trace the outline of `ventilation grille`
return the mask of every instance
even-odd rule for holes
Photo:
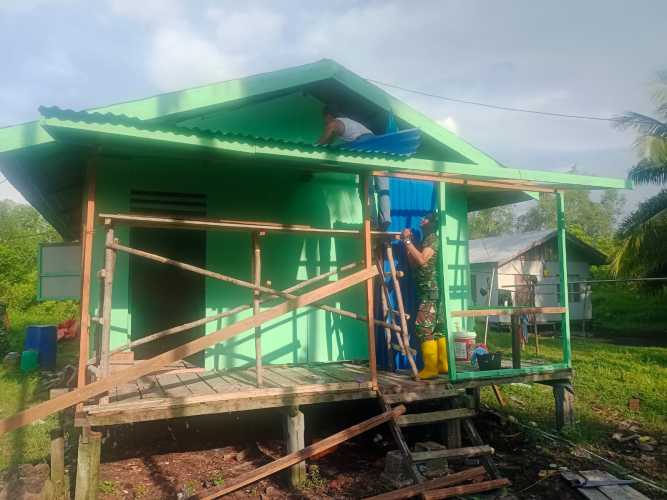
[[[156,215],[160,214],[178,216],[199,216],[203,217],[207,215],[207,202],[205,194],[173,192],[138,190],[131,190],[130,197],[130,212]]]

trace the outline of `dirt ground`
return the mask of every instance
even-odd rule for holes
[[[233,482],[234,478],[283,455],[280,412],[268,411],[249,414],[205,419],[173,420],[170,425],[140,424],[119,428],[105,436],[103,460],[100,475],[100,499],[172,499],[185,498],[203,489]],[[496,449],[495,460],[502,474],[513,482],[502,498],[551,499],[566,500],[580,498],[576,492],[560,478],[560,470],[587,470],[604,468],[567,446],[539,439],[537,435],[494,413],[487,413],[477,419],[477,426],[485,441]],[[394,448],[389,430],[383,426],[341,445],[328,454],[308,462],[308,478],[299,490],[289,490],[283,475],[278,474],[231,494],[228,498],[325,499],[361,498],[392,489],[381,477],[387,451]],[[350,406],[348,410],[338,408],[336,412],[326,406],[306,411],[306,445],[377,412],[371,407]],[[627,463],[636,464],[636,469],[654,478],[665,472],[667,457],[663,446],[653,456],[627,449],[618,449]],[[475,459],[464,463],[450,463],[450,469],[454,471],[477,465]],[[655,492],[634,486],[652,498],[660,498]],[[429,436],[419,436],[409,435],[410,442]],[[500,498],[498,492],[483,498]],[[613,451],[606,456],[614,461]],[[329,422],[317,426],[312,422]]]

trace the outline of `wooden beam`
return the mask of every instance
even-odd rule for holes
[[[377,274],[377,270],[372,268],[362,270],[304,294],[296,298],[261,312],[258,315],[243,319],[232,325],[184,344],[176,348],[144,361],[139,362],[133,367],[117,372],[111,376],[64,395],[36,405],[0,421],[0,435],[24,426],[34,421],[104,393],[116,386],[136,379],[153,372],[170,363],[180,360],[280,316],[284,314],[326,298],[334,294],[358,284]]]
[[[489,455],[494,453],[494,449],[487,445],[483,445],[479,446],[474,446],[458,448],[416,452],[411,453],[412,458],[415,462],[419,462],[442,458],[453,460],[469,458],[484,455]]]
[[[485,469],[481,466],[450,474],[444,477],[435,479],[419,484],[413,485],[364,499],[365,500],[402,500],[416,496],[426,491],[458,484],[470,480],[477,479],[485,474]]]
[[[253,278],[253,284],[257,287],[261,286],[261,256],[260,237],[265,233],[261,232],[252,232],[252,247],[253,258],[252,262]],[[262,387],[263,379],[261,334],[261,326],[256,326],[254,330],[255,353],[256,361],[256,382],[258,387]],[[253,290],[253,315],[257,315],[260,311],[260,302],[259,289]]]
[[[501,488],[511,485],[511,482],[507,479],[498,479],[465,485],[427,491],[422,494],[422,498],[425,500],[437,500],[454,497],[455,496],[462,496],[474,494]]]
[[[90,348],[90,301],[93,239],[95,219],[96,167],[96,156],[88,159],[87,168],[87,179],[86,200],[82,240],[82,281],[81,288],[79,358],[77,381],[77,387],[83,387],[86,383],[87,362]]]
[[[366,303],[367,325],[368,347],[369,365],[371,381],[373,389],[377,389],[378,385],[377,376],[377,361],[375,332],[376,326],[374,316],[374,277],[368,279],[366,283]],[[371,234],[371,203],[369,194],[372,177],[369,175],[364,175],[360,184],[362,191],[361,196],[363,212],[363,227],[362,231],[363,239],[364,263],[366,270],[374,268],[373,258],[372,254],[373,244]]]
[[[401,415],[405,412],[405,406],[398,406],[392,410],[380,414],[319,441],[299,451],[287,455],[238,478],[232,485],[207,490],[191,497],[191,500],[211,500],[221,497],[262,479],[324,451],[328,450],[350,439]]]
[[[398,172],[390,172],[383,171],[379,172],[374,172],[373,175],[434,182],[446,182],[451,184],[472,186],[504,190],[521,191],[529,191],[551,193],[556,192],[557,188],[544,185],[536,184],[530,181],[475,180],[463,178],[454,174],[421,174]]]
[[[362,231],[351,229],[337,229],[317,228],[301,225],[288,225],[272,223],[259,223],[240,221],[233,221],[222,219],[208,219],[204,218],[192,219],[184,219],[171,217],[135,214],[111,214],[105,213],[98,216],[103,219],[109,219],[115,222],[137,227],[172,228],[199,230],[226,230],[280,232],[304,234],[359,237],[363,235]],[[378,237],[398,237],[400,233],[394,232],[371,231],[372,235]]]
[[[424,425],[451,420],[471,417],[477,414],[476,410],[465,408],[454,408],[456,409],[443,410],[405,415],[398,418],[397,423],[399,426],[404,427]]]
[[[516,307],[508,308],[486,309],[473,309],[454,311],[450,313],[452,317],[477,317],[493,315],[533,314],[560,314],[564,313],[566,308],[559,306],[549,306],[547,307]]]

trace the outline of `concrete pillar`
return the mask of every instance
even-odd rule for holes
[[[563,427],[575,424],[574,405],[574,393],[572,385],[569,383],[554,383],[552,387],[555,401],[555,412],[556,428],[560,431]]]
[[[75,494],[75,500],[96,500],[99,480],[99,471],[101,448],[101,433],[84,428],[81,433],[79,440]]]
[[[283,422],[284,438],[288,454],[301,450],[305,447],[305,440],[304,436],[305,426],[304,415],[299,410],[299,406],[292,406],[285,409]],[[291,467],[287,470],[287,476],[290,486],[295,487],[299,486],[306,478],[306,463],[303,461]]]
[[[50,478],[53,486],[54,498],[63,500],[68,497],[66,488],[65,475],[65,458],[64,454],[65,446],[64,437],[62,427],[54,429],[51,433]]]

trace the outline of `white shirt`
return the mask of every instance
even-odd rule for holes
[[[335,119],[343,124],[343,134],[339,137],[343,140],[347,142],[351,142],[355,140],[359,137],[366,134],[372,134],[372,131],[370,130],[362,124],[351,119],[343,117],[340,117]]]

